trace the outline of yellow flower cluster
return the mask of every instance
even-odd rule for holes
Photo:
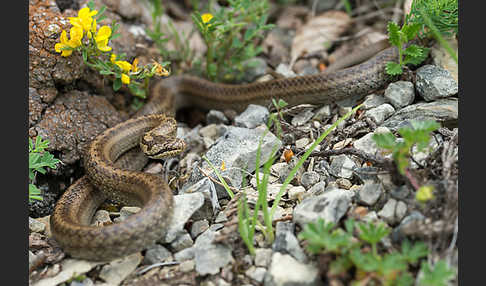
[[[78,17],[69,17],[69,21],[73,26],[70,30],[70,39],[67,38],[66,30],[61,32],[60,42],[55,45],[56,52],[60,52],[62,56],[66,57],[72,54],[73,49],[81,46],[83,37],[85,34],[89,40],[94,36],[94,39],[97,47],[100,51],[107,52],[113,49],[107,45],[112,32],[111,28],[108,26],[103,26],[97,31],[96,19],[92,17],[98,13],[97,9],[92,11],[87,6],[78,11]]]
[[[132,73],[136,73],[138,70],[138,66],[137,68],[138,63],[138,59],[136,57],[131,65],[128,61],[118,61],[116,60],[117,56],[116,54],[111,54],[110,59],[110,61],[118,66],[122,71],[123,72],[121,78],[122,83],[127,84],[131,83],[130,82],[130,78],[128,74],[131,70]]]

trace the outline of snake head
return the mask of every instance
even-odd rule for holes
[[[166,118],[159,126],[149,131],[143,135],[140,141],[140,146],[142,151],[149,157],[153,159],[159,159],[171,157],[177,155],[183,151],[186,147],[186,143],[181,139],[176,137],[176,121],[172,118]]]

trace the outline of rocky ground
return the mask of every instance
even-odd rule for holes
[[[37,179],[36,183],[43,192],[44,200],[29,203],[29,271],[31,285],[345,285],[338,279],[329,279],[317,255],[310,254],[297,236],[305,224],[319,218],[338,223],[350,218],[366,221],[382,221],[392,228],[392,235],[380,242],[382,249],[391,249],[405,237],[420,239],[426,242],[431,250],[429,260],[445,259],[457,271],[457,257],[458,129],[458,99],[457,68],[438,45],[432,46],[431,55],[423,65],[409,72],[407,76],[364,98],[354,98],[324,106],[301,105],[282,110],[283,137],[278,139],[274,128],[264,136],[261,162],[265,162],[273,147],[277,145],[279,158],[272,166],[267,195],[270,207],[285,178],[315,139],[360,101],[364,105],[357,113],[342,123],[317,147],[291,182],[278,206],[274,219],[275,241],[269,245],[259,231],[255,236],[256,256],[250,256],[237,231],[236,201],[244,191],[252,207],[258,198],[255,175],[257,147],[272,109],[251,104],[243,113],[213,110],[206,113],[189,109],[191,121],[179,122],[178,136],[186,141],[188,149],[177,158],[150,162],[144,171],[164,175],[175,191],[174,219],[166,236],[145,251],[108,263],[99,263],[68,258],[50,237],[49,218],[56,201],[72,182],[84,174],[80,161],[85,145],[102,131],[128,118],[132,112],[132,98],[126,89],[116,93],[98,74],[83,66],[81,56],[62,57],[53,50],[61,31],[69,26],[67,17],[74,16],[86,1],[43,1],[29,0],[29,137],[39,136],[50,141],[49,151],[62,161],[60,167]],[[353,21],[333,10],[340,1],[325,1],[317,6],[309,5],[273,7],[271,20],[277,25],[263,40],[264,53],[258,66],[247,76],[247,81],[268,79],[267,66],[286,77],[320,72],[323,63],[348,51],[356,40],[372,42],[382,38],[386,21],[398,16],[393,11],[369,17],[372,21]],[[413,152],[412,172],[422,183],[436,186],[436,199],[423,206],[414,200],[415,190],[406,179],[396,180],[391,171],[380,167],[379,162],[391,157],[379,149],[371,138],[373,134],[397,130],[413,119],[434,119],[443,126],[434,133],[427,152]],[[107,5],[107,24],[113,19],[120,23],[121,36],[113,41],[113,49],[130,57],[159,58],[143,30],[153,22],[143,1],[97,1],[95,6]],[[313,56],[302,57],[302,46],[312,47],[310,43],[297,45],[292,42],[312,14],[319,16],[329,12],[333,21],[343,21],[328,40],[345,43],[332,51],[316,49]],[[117,222],[139,210],[135,207],[99,210],[93,220],[94,224]],[[165,0],[169,14],[182,29],[190,28],[189,9]],[[202,155],[216,166],[225,166],[223,174],[237,195],[231,200]],[[197,53],[204,53],[198,33],[193,33],[190,41]],[[370,30],[362,37],[349,37],[364,29]],[[360,17],[373,14],[371,10],[360,13]],[[291,159],[284,156],[286,150],[292,150]]]

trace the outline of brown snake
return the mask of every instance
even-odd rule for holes
[[[155,113],[165,112],[174,113],[175,109],[185,105],[193,105],[208,109],[233,109],[240,112],[250,104],[268,105],[272,98],[285,100],[290,106],[303,103],[318,104],[329,103],[356,95],[364,95],[381,88],[392,79],[385,72],[386,62],[397,60],[398,50],[392,47],[384,50],[359,65],[329,73],[294,77],[240,85],[232,85],[212,83],[202,79],[189,76],[171,77],[156,83],[151,92],[152,98],[135,117],[106,130],[91,142],[84,158],[84,165],[87,174],[72,185],[59,200],[50,219],[53,236],[65,251],[74,257],[92,260],[109,260],[140,251],[149,246],[162,237],[171,218],[173,203],[172,192],[165,181],[158,176],[139,171],[148,160],[129,160],[128,155],[120,156],[137,145],[144,133],[162,123],[162,128],[145,136],[144,145],[152,142],[157,137],[161,137],[164,148],[157,156],[176,154],[184,148],[184,142],[174,138],[175,119]],[[115,198],[123,202],[142,206],[141,211],[129,217],[122,222],[102,227],[89,226],[93,214],[106,197]]]

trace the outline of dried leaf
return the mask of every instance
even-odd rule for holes
[[[341,11],[329,11],[311,19],[307,23],[297,30],[296,35],[293,40],[291,55],[291,67],[297,59],[297,58],[306,54],[322,50],[328,50],[337,38],[351,26],[351,18],[345,13]]]

